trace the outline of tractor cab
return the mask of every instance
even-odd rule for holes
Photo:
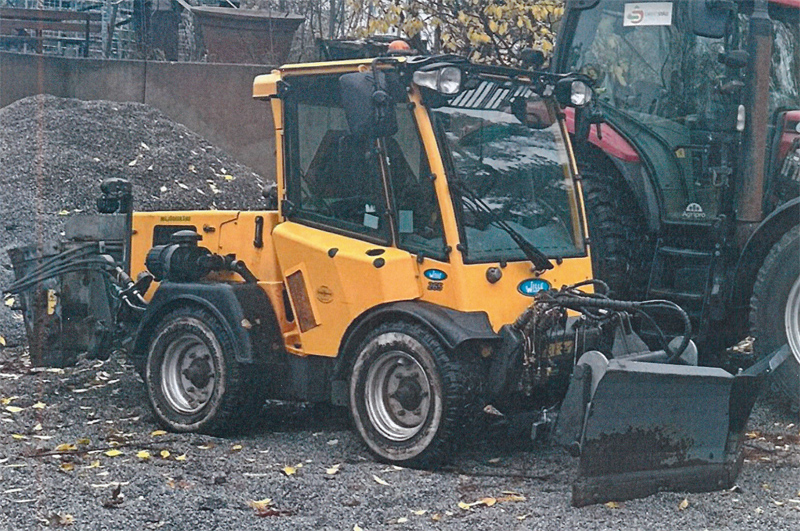
[[[755,111],[746,100],[751,89],[750,68],[769,69],[769,108],[772,126],[765,144],[770,145],[777,131],[776,114],[791,109],[800,109],[800,27],[798,23],[799,6],[789,7],[790,2],[771,2],[768,7],[767,30],[773,37],[765,57],[754,57],[748,46],[748,34],[753,16],[753,2],[733,2],[709,8],[706,2],[628,2],[624,0],[602,0],[587,7],[574,7],[561,33],[556,71],[581,71],[595,80],[598,101],[603,112],[625,138],[635,145],[648,159],[648,170],[652,173],[653,197],[662,205],[660,221],[667,222],[711,224],[721,216],[732,214],[731,194],[743,161],[739,156],[744,132]]]
[[[592,278],[580,196],[564,122],[559,119],[558,104],[587,104],[592,94],[584,78],[473,65],[455,57],[400,58],[327,63],[325,76],[316,68],[290,66],[255,81],[256,97],[272,96],[276,126],[284,130],[283,175],[278,182],[282,222],[271,232],[299,323],[297,353],[336,356],[350,324],[376,305],[403,300],[419,300],[451,309],[485,312],[494,331],[516,319],[540,289],[583,281]],[[299,291],[308,284],[311,297]]]
[[[592,205],[588,223],[598,254],[610,257],[595,262],[596,273],[628,296],[666,298],[687,307],[702,336],[719,337],[708,324],[726,314],[722,306],[732,290],[726,284],[749,237],[770,212],[799,195],[792,155],[797,147],[800,100],[800,1],[788,0],[718,2],[708,1],[634,2],[623,0],[569,0],[553,63],[554,72],[578,71],[594,79],[597,106],[588,142],[581,147],[578,158],[587,172],[587,190],[596,197],[610,189],[618,198],[614,206],[627,212],[618,219],[624,228],[604,232],[610,220],[594,222]],[[625,252],[625,240],[633,242]]]

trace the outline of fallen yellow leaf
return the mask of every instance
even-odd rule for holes
[[[341,464],[336,464],[331,467],[326,469],[326,473],[329,475],[334,475],[338,473],[340,469]]]
[[[680,503],[678,507],[680,511],[681,510],[685,510],[687,507],[688,509],[689,503],[688,498],[684,498]]]
[[[467,503],[462,501],[458,502],[458,507],[466,511],[466,510],[470,510],[472,508],[472,504]]]
[[[150,459],[151,455],[148,451],[144,450],[140,450],[136,455],[136,457],[142,460],[145,460]]]
[[[27,436],[20,434],[12,434],[12,438],[18,440],[22,440],[27,439]]]
[[[166,459],[171,455],[169,451],[167,450],[163,450],[159,452],[159,455],[162,457],[160,458]]]
[[[7,297],[5,300],[5,305],[9,307],[13,306],[15,302],[15,301],[14,297]]]
[[[58,520],[58,524],[62,526],[66,526],[71,525],[74,523],[74,519],[73,515],[69,514],[59,514],[61,513],[57,514]]]
[[[388,485],[390,484],[381,478],[375,475],[372,476],[375,482],[381,485],[386,486],[390,486]]]
[[[296,468],[291,466],[286,466],[281,470],[286,476],[290,476],[296,474]]]
[[[2,346],[6,346],[6,341],[4,337],[2,336],[0,336],[0,345]]]
[[[421,516],[427,513],[427,510],[412,510],[411,512],[416,515],[419,516]]]
[[[608,508],[612,509],[616,509],[620,507],[619,503],[617,502],[612,501],[605,503],[605,505]]]
[[[116,449],[112,449],[105,452],[104,452],[106,456],[110,457],[114,457],[122,455],[124,453],[121,451]]]
[[[94,460],[96,461],[92,461],[88,467],[89,468],[99,468],[100,466],[100,461],[98,460]]]
[[[523,502],[527,500],[523,495],[515,494],[508,494],[504,496],[497,498],[497,502]]]
[[[176,461],[186,461],[187,457],[187,455],[185,454],[183,454],[176,457],[175,458]]]
[[[482,504],[488,507],[492,507],[493,506],[497,503],[497,499],[493,497],[486,497],[478,501]]]
[[[44,427],[40,424],[42,423],[38,423],[33,427],[33,431],[41,431],[43,428]]]
[[[406,517],[401,517],[397,519],[397,523],[399,524],[403,524],[408,522],[408,518]]]
[[[354,524],[353,529],[353,531],[363,531],[363,530],[358,524]]]
[[[234,452],[239,451],[243,449],[243,446],[239,444],[238,444],[231,446],[231,451]]]
[[[78,450],[77,449],[76,445],[64,443],[57,446],[55,449],[56,452],[65,452]]]
[[[16,406],[8,406],[4,409],[7,411],[11,413],[18,413],[22,411],[24,409],[23,408]]]
[[[69,472],[74,470],[74,466],[72,463],[66,462],[67,463],[63,463],[59,466],[62,471]]]
[[[46,404],[40,401],[37,402],[31,406],[34,409],[44,409],[46,406]]]
[[[163,430],[156,430],[152,432],[149,434],[153,437],[162,436],[167,434],[167,432]]]
[[[260,500],[248,500],[246,504],[257,511],[262,511],[266,509],[272,502],[271,498],[267,498]]]
[[[8,405],[9,404],[14,400],[18,399],[20,397],[16,396],[13,396],[9,397],[5,397],[1,399],[0,400],[0,404],[4,405]]]
[[[441,514],[439,513],[435,513],[431,516],[431,520],[435,522],[437,522],[441,520]]]

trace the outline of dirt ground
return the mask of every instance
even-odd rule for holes
[[[268,404],[259,414],[262,420],[250,432],[229,438],[159,432],[140,378],[120,356],[106,362],[81,360],[77,366],[65,369],[31,369],[23,347],[0,350],[0,530],[40,529],[45,526],[92,530],[151,529],[187,530],[238,529],[330,529],[334,530],[409,529],[567,529],[600,530],[798,529],[800,525],[800,428],[779,405],[760,400],[749,426],[744,468],[734,490],[702,494],[662,493],[644,499],[576,509],[570,506],[570,485],[578,461],[550,445],[514,445],[497,436],[476,436],[446,469],[435,472],[390,467],[373,461],[352,431],[345,411],[290,404]]]

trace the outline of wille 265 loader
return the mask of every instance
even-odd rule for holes
[[[401,57],[286,66],[255,79],[254,96],[270,103],[274,122],[277,159],[276,188],[265,198],[274,204],[262,211],[133,212],[130,185],[122,180],[105,181],[98,214],[72,217],[65,240],[49,249],[23,248],[13,253],[17,280],[7,291],[21,294],[35,362],[62,363],[78,350],[102,357],[124,349],[143,378],[157,419],[170,430],[223,433],[259,413],[264,398],[330,402],[348,407],[358,434],[377,459],[406,466],[435,466],[449,457],[460,437],[484,408],[505,413],[539,409],[545,413],[535,425],[539,432],[561,403],[553,435],[582,458],[572,500],[577,505],[646,495],[661,489],[711,490],[732,485],[741,464],[740,441],[763,374],[787,357],[784,349],[736,377],[718,368],[698,367],[687,315],[672,302],[614,302],[592,274],[582,194],[562,107],[587,105],[593,95],[585,77],[473,65],[456,57]],[[681,336],[667,339],[649,316],[654,308],[674,313],[686,328]],[[651,322],[658,344],[652,350],[630,329],[632,317]],[[159,283],[151,297],[146,293],[153,279]]]

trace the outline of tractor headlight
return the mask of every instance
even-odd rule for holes
[[[593,94],[593,90],[587,81],[570,76],[560,79],[557,83],[555,89],[555,94],[556,98],[561,105],[576,107],[583,107],[587,105],[591,102]]]
[[[579,80],[571,82],[571,89],[570,100],[572,104],[577,107],[582,107],[590,103],[592,98],[592,89],[588,84]]]
[[[441,68],[428,70],[420,70],[413,73],[413,82],[419,86],[434,90],[444,95],[454,95],[461,91],[462,72],[459,68],[452,66],[446,66]]]

